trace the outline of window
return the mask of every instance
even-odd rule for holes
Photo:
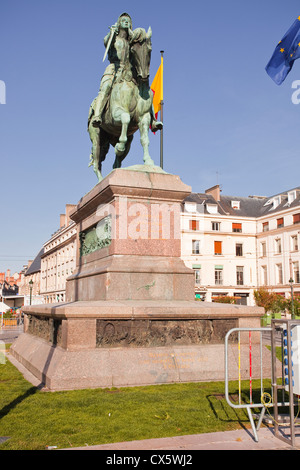
[[[264,258],[266,255],[266,242],[261,242],[261,254]]]
[[[277,228],[285,227],[284,226],[284,218],[281,218],[277,219]]]
[[[243,256],[243,245],[241,244],[236,244],[236,256]]]
[[[268,284],[267,275],[267,266],[262,266],[261,269],[261,275],[262,285],[266,285]]]
[[[222,242],[220,241],[214,241],[214,254],[217,255],[222,255]]]
[[[262,224],[262,228],[263,232],[265,232],[269,230],[269,222],[265,222]]]
[[[300,213],[296,214],[294,214],[293,217],[293,223],[295,224],[300,223]]]
[[[199,230],[199,221],[192,219],[194,220],[189,220],[189,229],[192,230]]]
[[[220,224],[221,226],[220,222],[212,222],[212,230],[215,231],[220,231]]]
[[[192,243],[192,254],[200,254],[200,241],[198,240],[193,240]]]
[[[293,266],[293,279],[295,283],[300,283],[300,279],[299,266],[299,262],[297,261],[298,262],[294,262],[292,268]]]
[[[293,235],[292,237],[291,235],[291,250],[294,251],[298,251],[298,239],[297,235]]]
[[[280,254],[282,251],[281,242],[281,238],[277,238],[279,239],[275,239],[275,252],[276,254]]]
[[[217,204],[211,204],[207,203],[206,206],[206,210],[207,208],[208,213],[213,214],[217,214],[218,212],[218,208]]]
[[[196,285],[200,285],[201,283],[201,270],[199,269],[194,269],[195,277],[195,283]]]
[[[296,198],[296,191],[290,191],[292,192],[288,192],[288,203],[291,204]]]
[[[242,232],[242,224],[240,223],[233,223],[232,226],[232,232]]]
[[[239,210],[240,208],[240,201],[231,201],[231,207],[236,210]]]
[[[188,213],[197,212],[197,204],[195,203],[185,203],[184,206],[185,211],[190,212]]]
[[[244,267],[242,266],[237,266],[236,271],[237,285],[244,285]]]
[[[281,196],[278,196],[274,198],[272,202],[273,202],[273,206],[272,209],[274,209],[278,207],[281,202]]]
[[[277,264],[276,267],[276,282],[277,284],[281,284],[283,283],[282,270],[282,264]]]
[[[218,285],[222,285],[223,283],[223,266],[215,266],[215,284]]]

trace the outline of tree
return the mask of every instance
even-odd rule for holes
[[[262,287],[257,290],[254,291],[254,295],[257,306],[264,307],[266,313],[270,311],[275,314],[276,313],[285,310],[285,299],[283,299],[280,295],[270,291]]]
[[[293,300],[294,314],[296,316],[300,316],[300,301],[299,297],[294,297]],[[289,298],[285,300],[285,307],[291,315],[292,313],[292,299],[290,298]]]

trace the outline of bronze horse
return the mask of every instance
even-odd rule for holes
[[[121,72],[118,79],[113,84],[110,96],[104,110],[101,127],[96,129],[93,125],[95,99],[91,105],[88,124],[88,129],[92,143],[92,149],[89,166],[92,166],[100,182],[103,178],[101,172],[102,164],[109,150],[111,144],[115,149],[115,160],[112,168],[120,168],[123,160],[129,152],[134,133],[139,129],[140,131],[140,138],[143,149],[143,160],[145,165],[155,165],[149,154],[149,129],[153,116],[153,93],[149,86],[149,78],[151,51],[151,27],[147,33],[144,29],[140,28],[140,33],[135,41],[131,44],[130,58]],[[126,76],[131,76],[134,78],[127,81]]]

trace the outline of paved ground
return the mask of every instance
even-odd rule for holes
[[[0,328],[0,341],[5,341],[3,342],[9,343],[13,342],[22,332],[23,334],[24,326],[22,325],[15,327],[6,327]]]
[[[259,442],[254,441],[251,429],[243,429],[232,431],[202,434],[156,439],[108,444],[66,449],[69,450],[92,450],[115,451],[145,451],[154,450],[158,451],[167,450],[176,450],[184,452],[188,451],[205,450],[300,450],[300,427],[297,427],[296,436],[296,445],[294,448],[280,439],[274,436],[273,428],[262,427],[258,433]],[[290,437],[287,433],[285,437]]]

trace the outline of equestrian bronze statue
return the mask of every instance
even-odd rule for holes
[[[143,160],[145,165],[155,165],[149,154],[149,128],[154,132],[162,128],[162,123],[155,119],[153,108],[153,93],[149,86],[149,78],[151,51],[151,38],[152,32],[150,26],[147,32],[142,28],[132,29],[132,22],[130,16],[124,12],[118,19],[117,23],[110,28],[110,32],[104,39],[104,44],[106,48],[104,59],[108,57],[110,63],[103,74],[98,95],[91,104],[88,120],[88,130],[92,143],[92,148],[89,166],[93,166],[99,182],[103,179],[101,172],[102,163],[105,159],[111,144],[115,150],[115,160],[112,168],[120,168],[123,160],[129,152],[134,133],[139,129],[141,142],[143,149]]]

